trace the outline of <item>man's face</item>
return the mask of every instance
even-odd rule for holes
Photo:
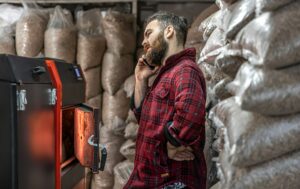
[[[142,44],[144,48],[145,56],[147,57],[145,57],[148,62],[153,65],[161,65],[162,61],[165,56],[168,49],[168,43],[164,38],[164,32],[161,27],[159,22],[157,20],[153,20],[146,26],[144,34],[144,39]]]

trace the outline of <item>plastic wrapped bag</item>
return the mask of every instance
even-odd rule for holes
[[[221,178],[222,188],[225,189],[282,189],[288,188],[289,189],[298,189],[300,186],[299,176],[300,174],[300,151],[294,152],[268,162],[251,167],[243,169],[231,166],[228,162],[226,158],[226,154],[222,153],[220,157],[219,172]]]
[[[124,121],[126,120],[129,109],[130,104],[130,100],[131,99],[127,98],[125,91],[122,89],[121,89],[113,96],[106,92],[103,93],[103,100],[102,113],[102,117],[104,125],[111,125],[116,116],[117,117]]]
[[[198,29],[198,30],[203,36],[204,41],[207,41],[215,29],[219,27],[219,29],[221,29],[220,26],[222,25],[220,25],[222,18],[222,11],[219,10],[208,17],[202,22],[201,23]]]
[[[263,13],[264,12],[269,11],[273,11],[294,1],[295,0],[256,0],[256,14],[259,15]]]
[[[114,175],[109,173],[110,172],[105,171],[101,171],[97,174],[93,174],[93,176],[91,184],[91,189],[112,189],[114,185]]]
[[[212,90],[213,90],[213,92],[218,99],[223,100],[232,96],[226,88],[226,85],[232,81],[232,79],[228,77],[220,81],[214,86]]]
[[[126,78],[132,74],[134,67],[133,59],[131,55],[123,55],[125,56],[115,54],[108,52],[106,52],[103,59],[102,66],[102,78],[101,80],[103,89],[112,95],[116,93],[119,90],[126,79]]]
[[[102,106],[102,95],[98,95],[96,96],[86,100],[86,103],[90,106],[100,109]]]
[[[105,51],[106,45],[105,37],[102,32],[102,28],[100,24],[101,18],[101,13],[99,9],[93,9],[86,11],[78,11],[76,16],[77,18],[78,37],[77,52],[77,62],[81,67],[84,71],[95,66],[100,65]]]
[[[123,188],[126,184],[129,179],[130,176],[133,170],[134,166],[133,162],[127,161],[123,161],[115,166],[114,171],[115,180],[113,189],[123,189]]]
[[[136,142],[131,139],[129,139],[121,146],[120,151],[120,153],[127,159],[132,162],[134,162],[135,155],[136,149]]]
[[[189,30],[188,30],[186,42],[186,47],[189,47],[195,44],[202,43],[203,41],[203,34],[204,28],[203,31],[199,31],[199,27],[204,20],[205,19],[218,10],[218,7],[214,4],[213,4],[206,9],[201,12],[193,22]]]
[[[207,41],[205,45],[200,54],[200,57],[198,63],[203,62],[205,62],[213,64],[215,60],[215,59],[221,52],[223,48],[226,44],[225,37],[224,39],[224,34],[221,29],[217,28],[216,28],[211,35]]]
[[[260,113],[266,115],[285,115],[293,113],[300,112],[300,95],[300,74],[293,74],[289,71],[291,68],[287,70],[284,69],[280,70],[270,70],[257,68],[248,64],[244,64],[240,69],[234,81],[227,86],[231,93],[236,95],[238,103],[240,104],[243,110],[246,110]],[[300,66],[295,66],[294,70],[295,69],[300,69]]]
[[[233,98],[230,98],[221,102],[211,110],[210,117],[214,116],[213,121],[220,126],[224,127],[226,131],[224,133],[225,147],[228,152],[228,161],[232,164],[238,167],[245,167],[255,165],[278,157],[293,151],[300,149],[299,142],[300,144],[300,118],[299,114],[277,117],[268,117],[255,113],[244,111],[240,108]]]
[[[245,59],[241,57],[236,55],[233,51],[226,47],[216,58],[215,61],[215,65],[217,69],[218,69],[227,75],[232,78],[236,78],[235,77],[240,67],[246,61]]]
[[[24,8],[24,12],[20,18],[17,22],[16,27],[16,50],[18,55],[21,56],[32,57],[36,57],[40,53],[44,46],[44,35],[47,28],[48,21],[49,17],[49,12],[40,8],[36,4],[32,3],[27,3],[23,0],[22,3]]]
[[[116,54],[126,54],[133,53],[135,50],[136,46],[136,42],[135,35],[133,31],[133,22],[134,18],[133,15],[128,14],[124,14],[119,12],[109,10],[105,14],[104,18],[102,19],[102,23],[105,35],[106,40],[108,41],[107,46],[108,51],[113,53]]]
[[[300,62],[300,45],[299,41],[300,37],[300,26],[299,22],[300,12],[300,1],[296,1],[274,12],[268,12],[263,14],[252,21],[241,30],[237,36],[234,42],[243,47],[242,56],[247,59],[250,63],[258,66],[262,66],[270,68],[279,68],[287,66],[295,63]]]
[[[253,0],[240,0],[235,3],[231,5],[227,8],[225,9],[223,14],[228,18],[224,18],[224,26],[226,39],[233,39],[238,32],[248,23],[254,18],[255,14],[255,1]]]
[[[63,10],[60,6],[56,6],[54,12],[50,15],[50,19],[45,34],[45,56],[47,57],[65,60],[68,63],[74,63],[76,55],[76,51],[77,35],[76,28],[73,23],[72,14],[68,10],[64,9]]]

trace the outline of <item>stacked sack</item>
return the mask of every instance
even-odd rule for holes
[[[186,40],[185,47],[186,48],[194,47],[196,50],[198,56],[201,51],[202,49],[205,44],[205,42],[202,36],[204,34],[199,31],[199,27],[202,21],[204,20],[213,13],[218,10],[218,6],[217,6],[214,4],[213,4],[199,14],[193,22],[191,26],[188,31]],[[197,58],[198,59],[200,57],[197,57]]]
[[[200,24],[199,30],[203,33],[203,39],[207,41],[200,54],[199,62],[199,66],[204,73],[207,85],[207,101],[206,106],[207,112],[219,102],[232,96],[225,86],[232,81],[236,74],[239,68],[245,61],[242,57],[234,57],[228,53],[228,47],[232,45],[232,39],[234,38],[238,31],[254,18],[255,14],[255,1],[239,0],[240,1],[229,0],[220,0],[216,2],[220,9],[220,10],[210,16]],[[222,131],[209,119],[207,119],[206,126],[206,144],[205,151],[208,168],[208,186],[213,185],[217,180],[216,158],[221,149],[223,144],[222,135]]]
[[[15,33],[15,29],[16,23],[20,18],[23,12],[23,8],[7,4],[1,4],[0,7],[0,53],[3,54],[10,54],[14,55],[16,54],[15,41],[14,37]]]
[[[85,11],[78,11],[76,16],[77,18],[78,37],[77,46],[77,63],[81,66],[86,82],[86,88],[85,95],[87,104],[97,108],[101,108],[102,95],[101,78],[101,69],[102,59],[105,51],[106,45],[105,38],[102,31],[101,22],[101,14],[100,9],[92,9]]]
[[[299,52],[300,46],[297,42],[300,37],[300,29],[299,14],[300,2],[288,0],[284,1],[256,0],[256,17],[238,32],[232,39],[232,43],[226,49],[226,59],[223,59],[223,63],[229,62],[238,57],[248,61],[240,67],[234,80],[228,84],[227,88],[234,96],[221,102],[211,110],[210,117],[216,127],[220,129],[224,144],[220,153],[218,166],[223,189],[239,189],[256,189],[265,188],[280,189],[284,188],[295,189],[300,187],[299,177],[300,173],[300,111],[299,100],[300,88],[299,83],[300,77]]]
[[[104,90],[102,104],[102,119],[103,125],[100,130],[100,143],[106,146],[108,155],[106,165],[104,171],[94,176],[92,183],[92,188],[102,189],[106,187],[110,189],[114,187],[114,175],[113,170],[116,165],[124,159],[124,158],[120,152],[120,148],[125,141],[124,132],[126,125],[125,121],[126,121],[128,115],[130,99],[127,95],[124,89],[124,81],[132,74],[134,65],[133,56],[135,49],[135,35],[133,29],[133,23],[134,19],[133,15],[125,14],[113,11],[104,12],[102,24],[107,44],[107,50],[104,55],[102,65],[102,71],[101,78],[102,86]]]
[[[73,22],[73,18],[71,13],[68,9],[63,9],[59,6],[56,6],[52,14],[50,14],[50,18],[48,24],[45,34],[44,39],[45,56],[47,57],[64,60],[68,63],[74,63],[75,61],[76,55],[77,31],[75,26]]]
[[[136,146],[136,141],[138,126],[138,124],[134,114],[131,110],[129,110],[128,115],[126,122],[126,125],[125,132],[124,136],[126,140],[122,145],[120,149],[120,153],[126,158],[126,160],[121,162],[115,166],[114,171],[114,180],[115,180],[113,189],[123,189],[123,188],[127,182],[130,176],[134,166],[134,162]],[[135,76],[133,75],[129,77],[125,80],[124,87],[124,91],[126,91],[127,97],[131,97],[133,95],[135,83]]]
[[[50,10],[39,8],[36,4],[32,3],[23,3],[24,11],[21,17],[18,21],[16,25],[16,51],[18,56],[33,57],[42,56],[44,49],[44,37],[48,22]]]

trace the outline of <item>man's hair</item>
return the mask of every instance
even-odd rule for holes
[[[178,44],[182,44],[184,45],[186,41],[187,32],[188,28],[187,19],[183,17],[172,14],[174,13],[164,12],[161,11],[154,14],[147,19],[145,23],[145,27],[147,25],[152,21],[156,20],[160,23],[163,30],[168,26],[171,25],[173,26],[176,32],[176,36],[178,43]]]

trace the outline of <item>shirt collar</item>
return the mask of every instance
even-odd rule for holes
[[[196,49],[194,48],[188,48],[186,49],[185,49],[176,54],[172,55],[166,59],[165,65],[162,66],[162,69],[166,69],[172,67],[177,63],[183,58],[187,59],[191,59],[191,60],[195,61],[196,53]]]

